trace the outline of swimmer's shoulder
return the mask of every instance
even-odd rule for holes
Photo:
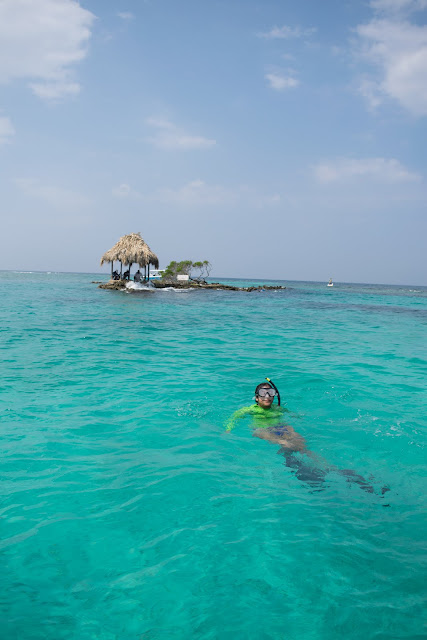
[[[236,413],[240,413],[242,415],[251,415],[258,412],[259,408],[257,404],[253,404],[245,407],[243,407],[236,412]]]

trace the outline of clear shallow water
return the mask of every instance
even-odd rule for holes
[[[2,272],[1,277],[1,425],[2,445],[1,596],[2,640],[88,639],[294,639],[424,638],[426,632],[423,612],[425,568],[425,472],[427,329],[427,288],[336,284],[332,290],[315,283],[287,283],[287,291],[252,293],[200,291],[127,294],[100,290],[92,283],[100,276]],[[305,437],[310,448],[340,468],[351,468],[372,480],[377,491],[386,483],[391,489],[384,499],[366,492],[332,473],[320,492],[297,479],[272,444],[253,438],[246,423],[227,436],[222,425],[232,411],[251,402],[254,386],[266,376],[273,378],[292,413],[288,421]]]

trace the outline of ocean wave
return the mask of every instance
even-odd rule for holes
[[[144,284],[137,282],[130,281],[126,283],[126,288],[127,290],[146,291],[154,291],[154,287],[149,283],[148,284]]]
[[[155,289],[158,291],[173,291],[179,293],[187,293],[192,290],[190,288],[186,289],[177,288],[171,287],[165,287],[167,288]]]
[[[140,283],[136,282],[126,282],[126,289],[130,291],[143,291],[156,292],[154,291],[163,292],[168,292],[172,291],[180,293],[183,292],[187,292],[191,289],[185,289],[170,287],[161,288],[157,288],[153,285],[151,283],[145,284]]]

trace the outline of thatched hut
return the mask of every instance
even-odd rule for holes
[[[129,234],[121,237],[115,245],[103,255],[100,262],[101,266],[106,262],[111,262],[111,272],[113,275],[113,265],[114,261],[119,261],[121,265],[121,277],[122,275],[122,266],[125,265],[129,267],[129,272],[134,262],[145,269],[146,275],[148,266],[148,278],[150,265],[154,266],[157,270],[159,267],[159,261],[156,255],[145,242],[141,236],[140,232]]]

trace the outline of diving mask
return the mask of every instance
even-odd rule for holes
[[[262,388],[258,390],[258,396],[262,398],[267,397],[274,398],[277,394],[275,390],[270,388]]]

